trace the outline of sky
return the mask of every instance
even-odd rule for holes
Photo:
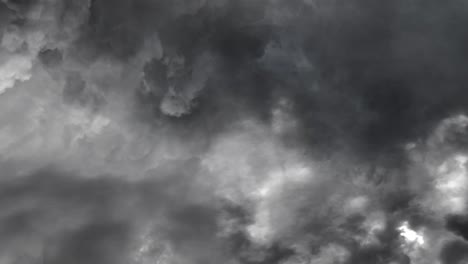
[[[406,264],[468,264],[468,84],[468,31],[468,1],[462,0],[40,0],[0,0],[0,264]]]

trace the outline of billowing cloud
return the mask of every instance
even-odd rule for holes
[[[148,0],[30,0],[26,1],[0,0],[0,263],[151,263],[166,264],[221,263],[238,264],[393,263],[455,264],[467,261],[468,235],[467,189],[468,175],[466,66],[466,32],[468,6],[461,1],[405,1],[239,0],[162,1]]]

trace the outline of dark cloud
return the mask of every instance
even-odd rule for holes
[[[333,15],[327,16],[309,6],[297,3],[285,4],[278,12],[294,11],[298,15],[280,25],[273,24],[266,13],[269,3],[260,0],[259,4],[251,5],[242,2],[214,8],[209,4],[198,7],[195,11],[177,15],[169,11],[164,15],[155,17],[153,22],[161,40],[163,50],[169,54],[180,54],[185,57],[187,68],[192,64],[194,55],[207,50],[220,56],[218,62],[219,69],[202,92],[196,107],[222,109],[228,117],[231,112],[245,112],[259,114],[259,118],[268,122],[273,100],[280,98],[289,98],[293,103],[296,117],[301,121],[301,141],[309,141],[313,149],[323,152],[350,147],[372,155],[380,152],[395,151],[400,145],[420,138],[443,117],[462,109],[465,105],[461,59],[464,53],[461,45],[447,43],[458,43],[464,39],[463,33],[454,29],[442,30],[450,24],[448,17],[458,20],[462,19],[462,12],[455,3],[426,5],[421,2],[410,4],[400,1],[389,3],[372,3],[368,1],[352,1],[344,5],[328,5]],[[164,87],[167,82],[160,74],[166,70],[162,68],[151,74],[161,82],[158,86]],[[280,52],[290,54],[289,62],[270,60]],[[300,60],[306,60],[314,68],[296,68]],[[266,49],[270,42],[280,47],[269,54]],[[111,12],[109,16],[103,15],[103,19],[116,20],[117,12]],[[301,50],[305,57],[295,58],[291,54]],[[173,10],[161,1],[161,10]],[[305,16],[307,10],[311,13],[318,12],[318,16]],[[132,33],[147,27],[139,26]],[[229,98],[230,104],[226,104],[224,98]],[[426,55],[416,55],[424,50]],[[134,43],[142,42],[136,37]],[[292,47],[287,43],[296,43]]]
[[[373,1],[369,0],[333,1],[311,0],[275,1],[96,0],[82,1],[28,0],[24,1],[0,0],[0,93],[1,107],[0,142],[2,175],[0,189],[0,256],[11,262],[96,263],[147,263],[169,257],[176,263],[282,264],[299,262],[322,263],[423,263],[421,259],[439,257],[443,263],[459,263],[465,259],[466,243],[456,239],[428,253],[427,247],[439,247],[444,236],[456,235],[466,240],[465,192],[458,187],[466,184],[466,121],[463,114],[467,110],[466,73],[467,15],[468,5],[458,0]],[[427,240],[423,246],[415,236],[424,233]]]
[[[463,239],[467,240],[468,238],[468,220],[466,216],[462,215],[452,215],[447,217],[446,223],[447,229],[462,237]]]
[[[119,224],[120,223],[104,222],[103,223],[91,224],[73,233],[67,234],[65,239],[61,243],[61,245],[58,249],[58,256],[52,256],[51,259],[46,259],[47,262],[56,263],[61,263],[65,262],[74,263],[125,263],[129,261],[128,256],[122,253],[129,249],[126,248],[126,241],[128,241],[128,226]]]
[[[42,49],[38,55],[39,60],[47,67],[53,68],[56,67],[60,66],[63,60],[63,56],[60,50],[56,49]]]
[[[441,252],[440,258],[443,263],[462,263],[468,258],[467,251],[467,246],[468,246],[465,242],[458,240],[454,240],[449,242],[444,246],[444,247]]]
[[[47,262],[60,263],[64,261],[76,263],[123,263],[131,261],[132,256],[138,249],[131,248],[137,238],[135,235],[143,229],[137,225],[146,221],[153,224],[158,237],[171,244],[183,254],[196,258],[200,252],[193,249],[207,250],[201,258],[207,259],[209,255],[208,247],[216,248],[217,208],[197,203],[193,199],[188,188],[197,188],[192,184],[172,178],[168,185],[163,181],[140,183],[132,183],[121,180],[104,177],[85,179],[77,178],[77,174],[50,168],[46,168],[24,178],[7,180],[3,180],[0,192],[0,202],[4,208],[0,222],[3,245],[11,244],[22,237],[39,239],[42,247],[47,251]],[[28,252],[28,244],[23,251]],[[165,174],[162,169],[158,174]],[[176,173],[174,169],[170,173]]]

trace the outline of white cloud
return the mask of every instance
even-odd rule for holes
[[[4,58],[4,62],[0,66],[0,95],[4,93],[8,89],[13,88],[17,81],[25,81],[30,79],[31,75],[32,63],[31,58],[23,55],[14,55],[8,58]]]
[[[417,232],[409,228],[408,222],[403,222],[398,228],[399,233],[400,231],[400,236],[404,238],[405,242],[406,243],[410,244],[414,244],[418,246],[422,246],[425,244],[425,240],[423,235],[419,232]]]

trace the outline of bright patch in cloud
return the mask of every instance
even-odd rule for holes
[[[419,233],[414,230],[410,229],[408,222],[403,222],[401,226],[398,227],[398,231],[400,232],[400,236],[404,238],[405,242],[409,244],[414,244],[420,246],[424,245],[425,243],[424,236],[420,233]]]

